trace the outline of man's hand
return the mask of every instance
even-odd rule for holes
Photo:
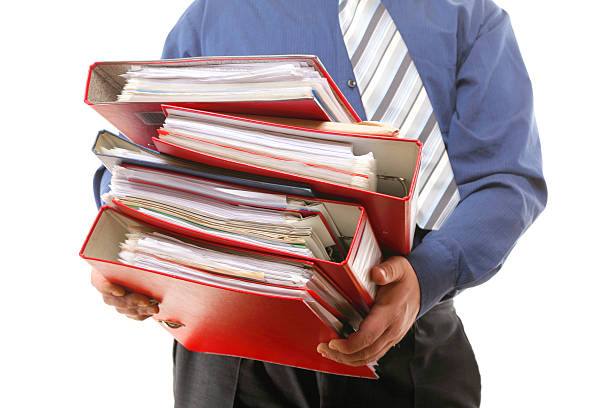
[[[372,281],[379,285],[374,305],[356,333],[351,334],[347,339],[335,339],[327,343],[320,343],[316,350],[325,357],[341,363],[353,366],[361,366],[377,360],[386,354],[388,350],[402,339],[414,322],[419,311],[420,305],[420,287],[414,270],[406,258],[399,256],[393,256],[373,268],[370,272]]]
[[[132,319],[142,321],[159,312],[158,301],[150,298],[145,295],[138,293],[129,293],[124,287],[112,283],[105,279],[103,275],[92,268],[91,277],[92,284],[103,296],[104,302],[109,305],[114,306],[118,312]]]

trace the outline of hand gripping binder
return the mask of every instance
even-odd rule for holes
[[[359,118],[325,69],[318,57],[311,55],[281,55],[277,56],[242,56],[204,57],[166,60],[144,61],[98,62],[91,65],[88,75],[85,98],[85,102],[93,108],[133,141],[144,146],[150,146],[152,136],[164,120],[159,102],[116,102],[126,81],[120,76],[126,73],[133,65],[146,66],[181,67],[190,67],[203,64],[212,65],[223,63],[247,63],[288,61],[301,63],[313,68],[327,81],[336,100],[355,122],[360,122]],[[313,93],[302,98],[282,100],[222,102],[191,102],[173,103],[177,105],[206,110],[310,119],[326,121],[333,120],[329,113],[322,106],[317,95]]]
[[[347,248],[345,258],[338,262],[308,257],[301,257],[293,253],[276,250],[213,235],[201,230],[173,223],[149,213],[144,213],[122,203],[118,200],[113,200],[112,204],[123,213],[151,225],[186,236],[227,245],[275,255],[300,259],[314,264],[329,280],[333,282],[351,303],[356,308],[365,315],[373,304],[375,293],[375,286],[369,279],[369,269],[381,261],[381,252],[368,218],[364,208],[356,204],[320,199],[316,199],[287,195],[287,197],[310,202],[317,202],[324,203],[342,237],[352,238]],[[132,180],[157,187],[172,189],[198,195],[191,190],[179,190],[175,188],[146,181]],[[250,189],[226,183],[216,182],[232,188],[239,188],[246,191],[255,189]],[[174,172],[158,169],[149,169],[155,172],[173,174]],[[198,179],[198,177],[184,175],[184,177]],[[231,203],[228,199],[220,201]],[[296,212],[308,213],[310,211],[301,211]],[[258,205],[248,204],[254,208]],[[328,230],[330,226],[324,221]],[[274,208],[262,206],[262,208]],[[361,282],[367,282],[366,286]]]
[[[118,261],[119,243],[129,228],[142,224],[108,207],[102,207],[79,254],[107,279],[132,290],[160,300],[160,312],[154,316],[170,333],[178,341],[188,349],[194,351],[243,357],[336,374],[369,378],[377,378],[372,366],[350,367],[321,357],[316,350],[317,344],[340,337],[335,329],[322,316],[333,313],[329,306],[303,288],[292,288],[280,291],[281,295],[258,293],[248,290],[242,290],[166,274],[158,271],[129,266]]]
[[[381,246],[401,254],[409,254],[416,224],[416,199],[415,195],[422,144],[416,140],[319,130],[219,113],[202,111],[170,105],[162,105],[165,115],[169,112],[181,112],[186,115],[205,118],[209,122],[222,125],[248,127],[264,130],[275,131],[280,129],[293,135],[352,143],[356,154],[372,152],[377,159],[379,190],[385,193],[374,192],[324,181],[222,158],[200,152],[165,141],[156,136],[152,139],[158,151],[180,158],[222,168],[281,179],[307,183],[317,196],[324,196],[339,200],[350,200],[362,204],[365,208],[377,239]],[[157,134],[164,135],[165,130],[160,129]]]

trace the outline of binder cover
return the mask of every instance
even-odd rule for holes
[[[394,181],[386,181],[391,194],[386,194],[364,190],[252,165],[208,155],[197,151],[170,143],[154,137],[153,141],[158,151],[188,160],[218,167],[254,174],[307,183],[317,196],[326,196],[341,200],[348,199],[362,204],[365,208],[380,245],[400,254],[406,254],[410,251],[416,223],[416,199],[415,194],[422,144],[416,140],[358,134],[349,134],[327,131],[318,131],[322,138],[353,143],[356,149],[360,149],[365,152],[372,151],[376,157],[381,158],[377,162],[380,174],[394,178],[400,177],[406,180],[406,192],[399,183]],[[304,128],[219,113],[202,111],[171,105],[162,105],[164,112],[175,110],[203,116],[221,123],[251,123],[259,128],[272,130],[282,128],[313,135],[313,130]],[[160,135],[166,134],[164,130],[157,130]]]
[[[282,55],[276,56],[203,57],[167,60],[145,61],[97,62],[91,65],[88,75],[85,98],[85,102],[91,106],[131,140],[141,145],[152,147],[151,137],[155,135],[155,130],[164,122],[160,103],[144,102],[116,102],[125,82],[120,75],[128,71],[131,65],[163,65],[177,67],[188,66],[204,62],[222,62],[226,63],[234,61],[246,62],[291,60],[303,62],[316,69],[328,82],[337,99],[348,111],[357,123],[360,119],[323,66],[318,57],[311,55]],[[313,95],[312,98],[279,101],[201,103],[181,103],[176,105],[212,111],[278,116],[327,121],[332,120]]]
[[[194,351],[236,356],[336,374],[370,378],[378,378],[370,366],[354,367],[343,365],[321,357],[316,351],[317,344],[339,337],[334,330],[320,319],[311,309],[307,302],[296,293],[295,298],[257,294],[218,287],[145,269],[128,266],[117,261],[118,246],[110,243],[118,243],[125,232],[126,224],[135,222],[122,215],[123,223],[114,222],[110,212],[120,214],[111,208],[102,207],[79,254],[109,280],[137,292],[145,294],[161,301],[160,312],[153,317],[160,322],[165,322],[164,327],[187,349]]]

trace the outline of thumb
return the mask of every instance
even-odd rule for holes
[[[390,283],[402,280],[405,275],[405,268],[410,266],[406,258],[398,256],[393,257],[389,258],[380,264],[373,267],[370,272],[370,276],[373,282],[379,285],[386,285]]]

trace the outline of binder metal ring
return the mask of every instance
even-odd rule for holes
[[[410,188],[410,187],[407,180],[403,177],[391,176],[381,175],[377,175],[377,178],[381,180],[392,180],[396,181],[400,183],[406,196],[409,194]]]
[[[174,329],[180,328],[185,326],[184,324],[177,322],[165,320],[159,320],[158,322],[165,325],[167,328]]]

